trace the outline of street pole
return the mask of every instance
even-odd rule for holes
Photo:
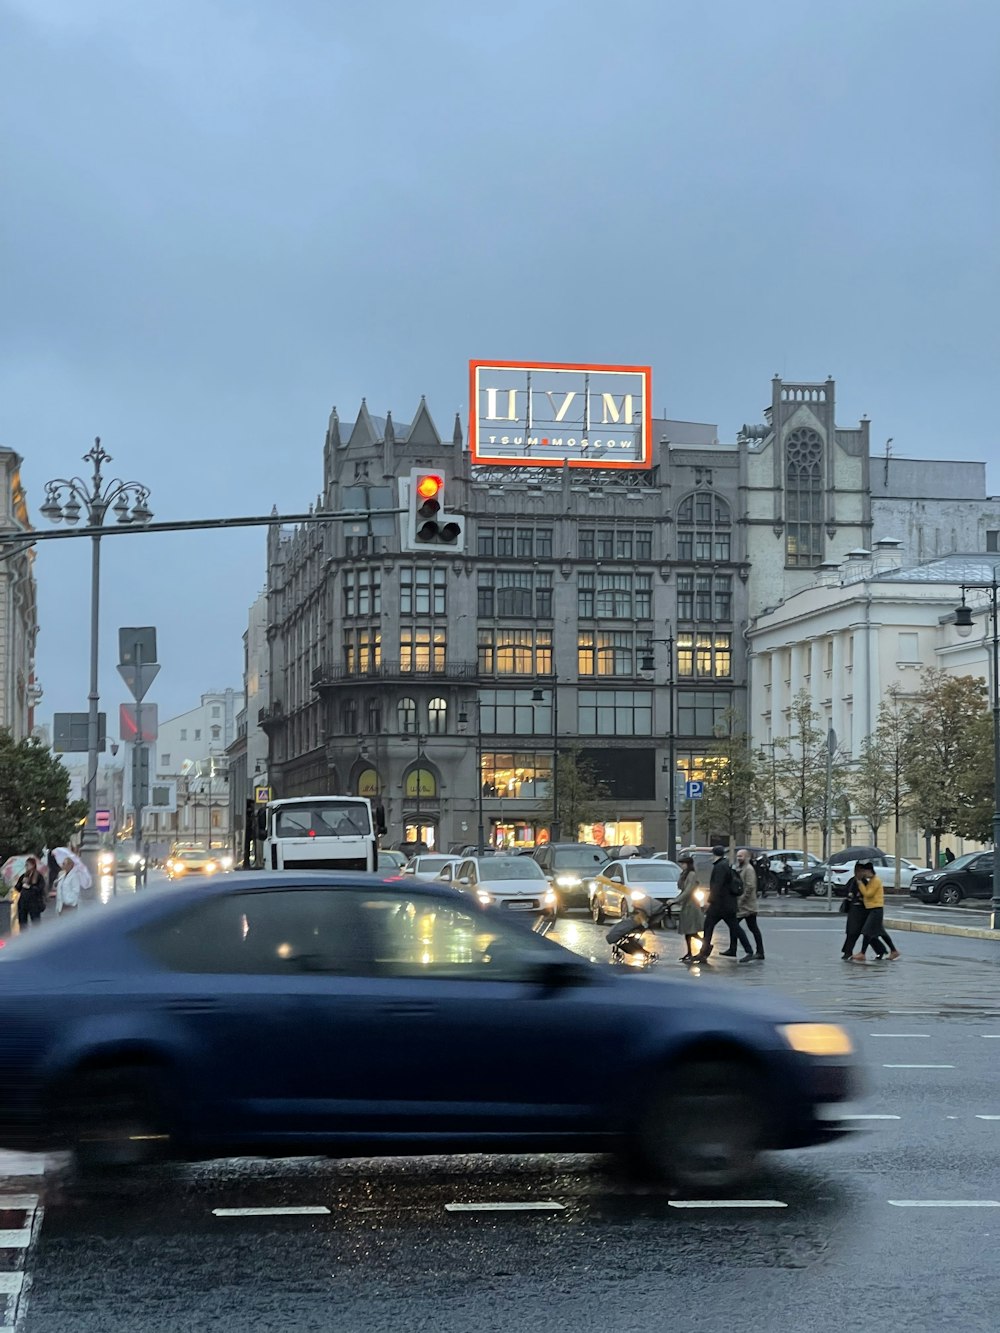
[[[113,508],[118,526],[146,526],[153,517],[148,505],[149,489],[139,482],[114,479],[105,485],[101,466],[113,460],[97,436],[92,447],[83,457],[84,462],[92,464],[92,475],[89,484],[78,477],[53,479],[45,484],[46,498],[40,508],[41,515],[53,523],[64,521],[72,528],[84,513],[92,544],[91,579],[90,672],[88,699],[87,817],[80,848],[81,856],[96,887],[98,881],[96,808],[99,744],[99,640],[100,618],[100,542],[108,511]],[[33,534],[35,539],[58,534]]]
[[[994,808],[992,820],[993,852],[993,872],[991,902],[991,929],[1000,930],[1000,629],[998,625],[998,583],[994,566],[991,588],[991,603],[993,636],[992,657],[994,774]]]
[[[553,761],[552,787],[553,793],[553,819],[550,831],[550,841],[555,844],[561,840],[561,822],[559,804],[558,770],[559,756],[558,743],[559,739],[558,724],[558,676],[556,675],[552,690],[552,717],[553,739],[552,749]]]
[[[831,868],[828,860],[832,794],[833,761],[838,742],[835,731],[831,728],[828,732],[827,741],[825,800],[823,834],[823,859],[825,866],[824,872],[828,913],[832,911],[833,901]],[[803,858],[807,851],[803,848]]]
[[[88,749],[87,816],[80,847],[81,857],[96,886],[99,871],[97,854],[98,834],[96,823],[97,782],[99,755],[99,631],[100,609],[100,535],[92,537],[90,652],[90,674],[88,700]]]
[[[142,880],[141,867],[142,825],[143,810],[142,767],[142,644],[137,638],[134,649],[136,676],[138,686],[136,698],[136,739],[133,754],[133,794],[134,816],[134,838],[137,857],[135,868],[135,886],[137,890]]]
[[[666,639],[668,654],[668,764],[670,770],[668,792],[668,848],[669,858],[675,861],[677,857],[676,765],[675,688],[673,634]],[[692,825],[694,822],[694,798],[692,798]]]
[[[476,702],[477,716],[477,803],[478,825],[478,840],[477,851],[479,856],[483,855],[485,847],[484,834],[483,776],[482,767],[482,734],[481,711],[481,695],[477,688]]]

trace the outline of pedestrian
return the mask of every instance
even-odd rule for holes
[[[724,846],[718,845],[712,847],[713,865],[710,878],[708,910],[705,917],[703,941],[700,952],[693,958],[692,962],[707,962],[712,952],[712,939],[716,926],[722,921],[728,926],[730,934],[730,947],[719,955],[727,957],[737,957],[737,940],[742,943],[746,952],[751,953],[749,942],[738,924],[736,912],[737,902],[742,890],[742,882],[726,858]]]
[[[698,891],[697,876],[693,858],[689,856],[681,856],[679,862],[682,868],[682,873],[678,882],[679,896],[673,903],[678,909],[678,932],[684,935],[686,943],[686,952],[679,961],[687,964],[693,962],[698,938],[704,927],[705,913],[696,895]]]
[[[862,865],[859,861],[855,866],[853,875],[846,888],[846,894],[840,911],[846,912],[845,936],[842,946],[842,957],[847,961],[851,961],[856,947],[862,933],[867,912],[861,892],[862,886],[861,881]]]
[[[946,864],[949,864],[955,860],[955,854],[949,846],[944,849],[944,860]]]
[[[748,849],[742,848],[737,851],[738,873],[743,886],[743,891],[737,902],[737,918],[741,926],[745,925],[753,937],[756,947],[756,952],[749,951],[749,946],[745,933],[740,934],[740,941],[747,950],[740,962],[765,961],[764,945],[758,922],[758,883],[757,874]]]
[[[863,902],[867,910],[862,930],[863,947],[860,953],[852,955],[852,962],[864,962],[866,947],[872,947],[878,961],[887,956],[894,962],[901,956],[884,927],[884,890],[880,878],[876,875],[871,860],[856,864],[856,870]]]
[[[21,929],[40,924],[41,914],[46,908],[46,883],[39,869],[37,857],[27,856],[24,870],[14,886],[18,894],[17,911],[18,923]]]
[[[61,870],[56,882],[56,906],[57,916],[69,912],[75,912],[79,906],[83,882],[79,869],[72,856],[67,856],[62,864]]]

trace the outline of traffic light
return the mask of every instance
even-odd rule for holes
[[[431,546],[453,551],[460,551],[463,545],[464,525],[460,518],[447,514],[445,507],[445,476],[439,471],[411,469],[407,511],[408,522],[407,548],[411,550]]]

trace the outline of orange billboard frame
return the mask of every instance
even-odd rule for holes
[[[562,467],[596,469],[648,470],[652,465],[652,367],[616,364],[532,362],[482,359],[469,359],[469,440],[472,463],[499,466]],[[528,374],[547,371],[576,372],[582,375],[629,375],[642,379],[642,397],[640,457],[621,459],[593,456],[568,456],[564,453],[554,456],[542,453],[500,454],[484,449],[480,436],[479,393],[479,374],[484,369],[524,372]],[[540,449],[548,445],[548,438],[539,439]]]

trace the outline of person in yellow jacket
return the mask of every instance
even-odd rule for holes
[[[875,953],[877,961],[888,956],[893,962],[899,958],[900,954],[884,927],[884,890],[880,878],[876,875],[872,861],[856,862],[855,875],[866,912],[862,932],[861,952],[852,956],[852,962],[866,962],[865,950],[870,946]]]

